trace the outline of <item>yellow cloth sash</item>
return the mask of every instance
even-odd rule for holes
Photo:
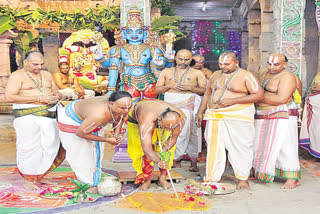
[[[56,112],[54,111],[49,111],[47,110],[51,108],[56,104],[50,104],[52,105],[47,105],[39,106],[31,108],[19,109],[13,109],[13,114],[15,118],[16,118],[24,116],[31,114],[36,116],[40,116],[52,118],[56,118]]]
[[[215,109],[210,109],[208,108],[205,113],[204,119],[207,120],[211,120],[230,119],[238,120],[253,121],[254,119],[254,109],[253,104],[237,104],[225,108]],[[251,107],[252,109],[249,108]]]

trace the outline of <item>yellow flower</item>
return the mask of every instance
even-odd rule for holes
[[[294,102],[297,104],[301,104],[302,100],[301,101],[301,97],[298,90],[296,90],[293,95]]]

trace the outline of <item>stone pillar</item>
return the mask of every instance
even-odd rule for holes
[[[242,51],[241,52],[241,68],[246,69],[248,68],[248,46],[249,48],[248,41],[248,32],[246,31],[242,31],[241,46]]]
[[[260,1],[261,11],[261,26],[260,45],[259,43],[261,53],[260,54],[260,66],[263,70],[267,65],[267,59],[274,51],[274,44],[273,29],[273,25],[274,17],[273,19],[272,1],[268,0],[262,0]]]
[[[261,32],[261,26],[260,11],[258,10],[252,10],[248,12],[248,57],[248,65],[247,70],[255,73],[259,71],[260,67],[260,57],[259,40]]]
[[[59,57],[58,50],[59,46],[59,42],[60,42],[57,36],[49,36],[43,38],[43,42],[44,60],[45,64],[48,71],[53,74],[54,73],[58,70]]]
[[[9,30],[0,35],[0,82],[0,103],[3,102],[4,102],[4,96],[5,90],[7,83],[9,77],[11,72],[10,71],[10,61],[9,48],[12,43],[14,43],[9,39],[16,37],[18,34],[15,33],[10,30]],[[1,108],[0,110],[1,112]]]
[[[0,38],[0,80],[0,101],[3,101],[4,99],[4,95],[7,82],[8,79],[10,74],[10,63],[9,48],[13,41],[5,38]]]

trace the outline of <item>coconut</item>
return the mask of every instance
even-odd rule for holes
[[[98,184],[98,192],[103,195],[106,196],[113,196],[119,194],[121,190],[121,186],[122,186],[120,182],[116,180],[117,178],[113,176],[105,176],[104,178],[103,176],[103,181]]]

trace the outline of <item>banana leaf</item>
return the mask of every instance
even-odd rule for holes
[[[5,31],[13,29],[16,25],[15,26],[15,22],[12,21],[8,15],[1,15],[0,18],[0,34],[4,33]]]
[[[170,162],[171,156],[171,151],[166,151],[168,152],[159,152],[158,154],[160,157],[162,162],[163,161]]]
[[[152,19],[151,24],[151,30],[154,31],[158,32],[160,28],[162,28],[169,25],[178,25],[181,20],[181,17],[175,16],[163,16],[156,18]]]

